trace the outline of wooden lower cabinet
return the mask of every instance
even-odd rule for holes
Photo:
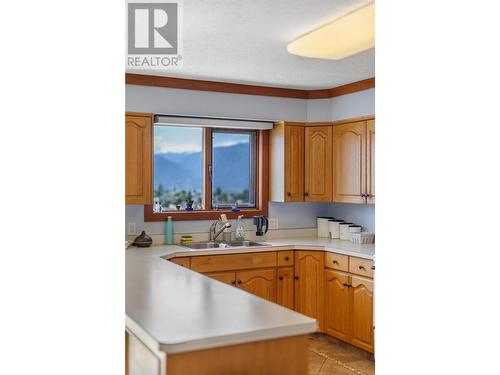
[[[261,269],[236,272],[236,279],[237,287],[255,295],[273,302],[276,302],[276,268],[270,269]]]
[[[214,272],[210,273],[206,273],[205,275],[209,277],[227,284],[233,285],[233,287],[236,283],[236,276],[235,272]]]
[[[323,304],[324,300],[324,270],[325,266],[324,259],[324,255],[322,251],[295,251],[295,310],[310,317],[317,319],[320,333],[324,328],[323,322],[324,314]]]
[[[325,272],[325,332],[330,335],[344,341],[349,341],[350,319],[351,321],[350,310],[350,300],[349,279],[349,275],[345,273],[326,269]]]
[[[350,342],[354,345],[365,350],[372,352],[374,351],[373,311],[373,280],[355,276],[351,276],[351,283],[352,287],[351,298],[352,327],[351,332],[351,338]]]
[[[277,303],[283,306],[293,310],[295,306],[294,299],[294,267],[283,267],[278,269],[277,288]]]

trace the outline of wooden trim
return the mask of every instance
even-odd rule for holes
[[[333,126],[351,123],[355,122],[364,121],[374,120],[376,116],[372,115],[367,115],[369,116],[362,116],[351,118],[333,121],[327,122],[312,122],[302,123],[302,126],[308,127],[327,126]],[[286,126],[290,124],[290,122],[285,122]]]
[[[131,73],[125,73],[125,84],[159,87],[205,91],[264,96],[293,98],[302,99],[318,99],[331,98],[373,88],[375,87],[375,77],[374,77],[340,86],[326,89],[310,90],[295,89],[265,86],[252,85],[223,82],[200,80],[169,77],[163,76],[147,75]]]
[[[212,163],[212,128],[205,128],[204,135],[204,159],[204,180],[205,182],[203,188],[204,194],[204,198],[205,210],[212,210],[212,193],[211,174],[209,168]]]
[[[312,90],[308,91],[308,99],[318,99],[331,98],[348,94],[373,88],[375,87],[375,77],[367,79],[328,89],[320,90]]]
[[[262,86],[241,84],[222,82],[199,80],[149,75],[126,73],[125,82],[126,84],[183,89],[204,91],[221,92],[239,94],[294,98],[303,99],[307,99],[308,91],[304,90]]]
[[[208,197],[205,191],[205,204],[208,209],[204,210],[190,211],[173,211],[158,213],[154,213],[152,204],[144,205],[144,221],[166,221],[170,215],[173,220],[179,221],[196,220],[213,220],[218,219],[223,212],[230,219],[237,219],[239,215],[243,215],[245,219],[257,215],[268,216],[269,186],[269,130],[259,130],[257,133],[256,145],[258,158],[256,165],[256,208],[242,208],[237,212],[233,212],[229,209],[225,209],[213,210],[211,206],[211,193]],[[211,158],[211,150],[205,146],[205,158]],[[208,186],[205,179],[204,189],[208,190],[212,188]],[[205,171],[205,177],[206,179],[209,171]],[[210,136],[206,141],[212,141]],[[207,136],[208,132],[204,134]]]

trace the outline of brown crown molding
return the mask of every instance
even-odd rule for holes
[[[125,84],[183,89],[241,94],[304,99],[315,99],[330,98],[351,93],[368,89],[375,87],[375,77],[328,89],[314,90],[305,90],[240,84],[221,82],[178,78],[159,76],[126,73],[125,78]]]

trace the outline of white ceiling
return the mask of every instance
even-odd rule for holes
[[[341,60],[334,61],[306,58],[289,54],[286,50],[286,44],[301,35],[329,21],[339,15],[368,2],[368,0],[196,0],[184,0],[183,55],[184,60],[182,69],[176,71],[172,70],[128,71],[146,74],[163,75],[175,77],[307,89],[330,88],[375,76],[375,51],[371,49]]]

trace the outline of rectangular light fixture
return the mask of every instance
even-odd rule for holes
[[[287,51],[292,54],[307,57],[336,60],[344,58],[374,47],[375,43],[375,3],[372,2],[340,17],[319,28],[312,31],[304,35],[289,43],[287,47]]]

